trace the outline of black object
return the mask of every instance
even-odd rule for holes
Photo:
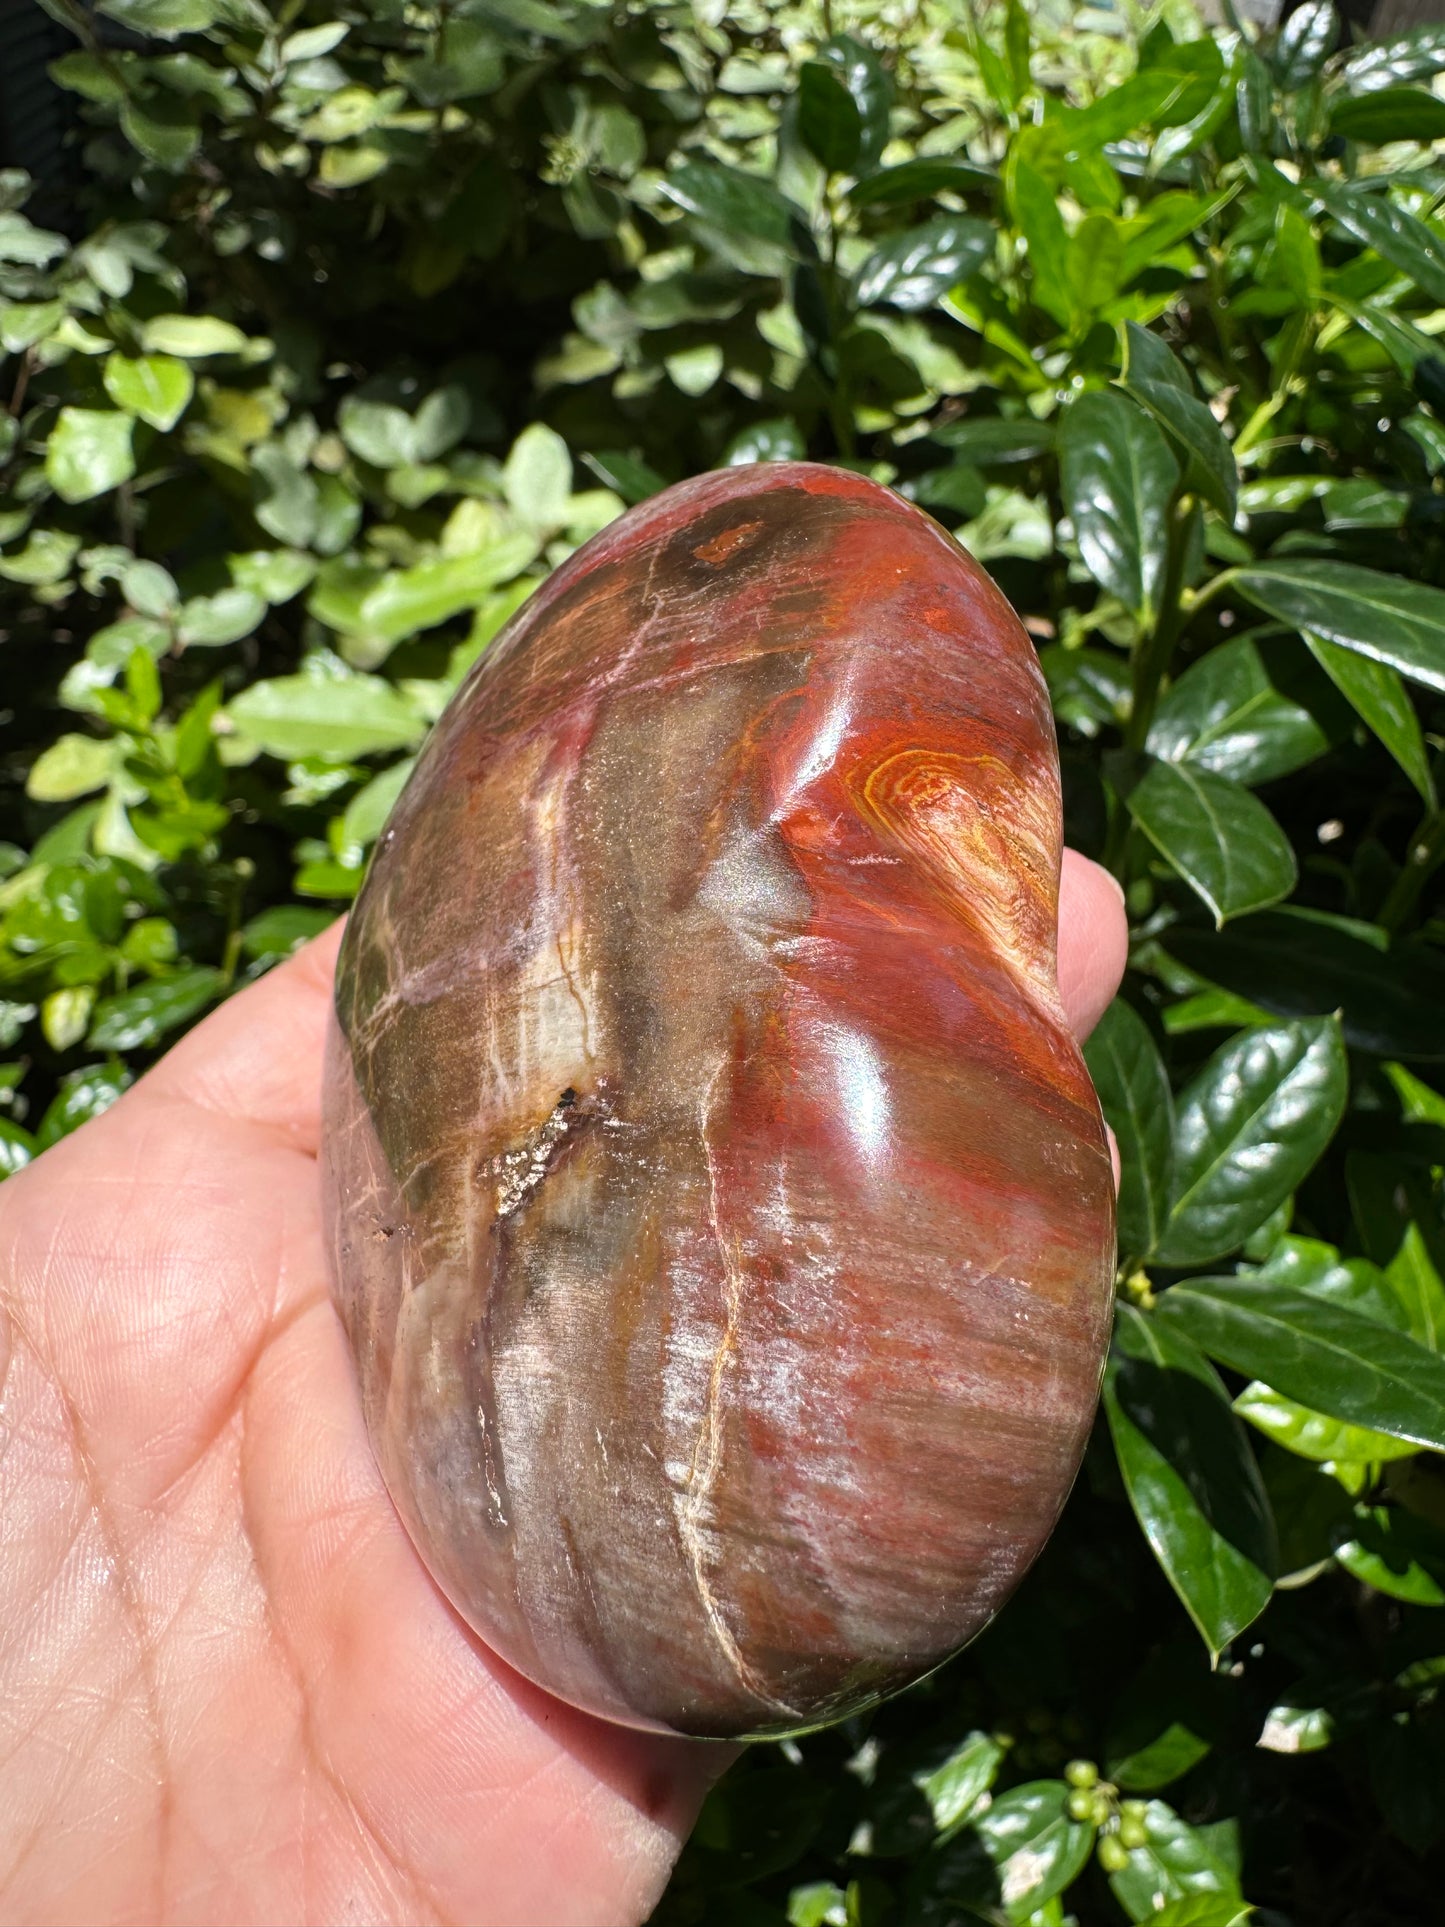
[[[36,184],[26,211],[39,225],[67,230],[75,226],[80,167],[74,134],[78,124],[75,97],[58,87],[48,75],[48,64],[76,46],[75,39],[34,0],[0,0],[0,167],[24,169]]]

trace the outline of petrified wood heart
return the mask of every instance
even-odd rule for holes
[[[336,1287],[383,1476],[427,1564],[468,1622],[512,1665],[564,1698],[615,1720],[703,1735],[774,1734],[842,1716],[926,1673],[980,1629],[1035,1557],[1069,1490],[1096,1405],[1114,1255],[1111,1167],[1097,1103],[1055,992],[1059,781],[1048,701],[1029,641],[1000,593],[936,524],[880,487],[839,469],[783,464],[729,470],[672,488],[607,528],[552,577],[490,648],[435,730],[382,838],[342,948],[328,1073],[326,1159]]]

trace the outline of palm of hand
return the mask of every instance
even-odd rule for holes
[[[363,1431],[341,1330],[329,1305],[316,1176],[321,1050],[335,931],[201,1025],[113,1110],[56,1147],[0,1192],[0,1693],[6,1797],[0,1819],[0,1915],[9,1920],[613,1920],[646,1915],[720,1752],[606,1727],[524,1683],[464,1630],[427,1577],[385,1497]],[[1108,882],[1077,860],[1067,869],[1061,977],[1067,1006],[1084,1029],[1109,1000],[1122,962],[1122,918]]]

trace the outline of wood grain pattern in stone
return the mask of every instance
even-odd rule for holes
[[[1072,1482],[1097,1398],[1114,1263],[1112,1176],[1098,1105],[1056,996],[1059,776],[1048,702],[1030,643],[1000,593],[939,527],[887,491],[842,470],[785,463],[723,472],[669,489],[595,537],[536,594],[482,659],[434,732],[379,846],[343,945],[328,1070],[325,1164],[338,1303],[354,1349],[369,1430],[389,1488],[433,1574],[468,1621],[513,1666],[567,1699],[616,1720],[704,1735],[783,1733],[843,1715],[929,1671],[988,1621],[1041,1547]]]

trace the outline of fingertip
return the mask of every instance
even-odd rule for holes
[[[1122,890],[1109,871],[1076,851],[1065,849],[1061,876],[1059,914],[1059,990],[1070,1024],[1081,1040],[1093,1029],[1115,995],[1123,975],[1128,953],[1128,926]]]

